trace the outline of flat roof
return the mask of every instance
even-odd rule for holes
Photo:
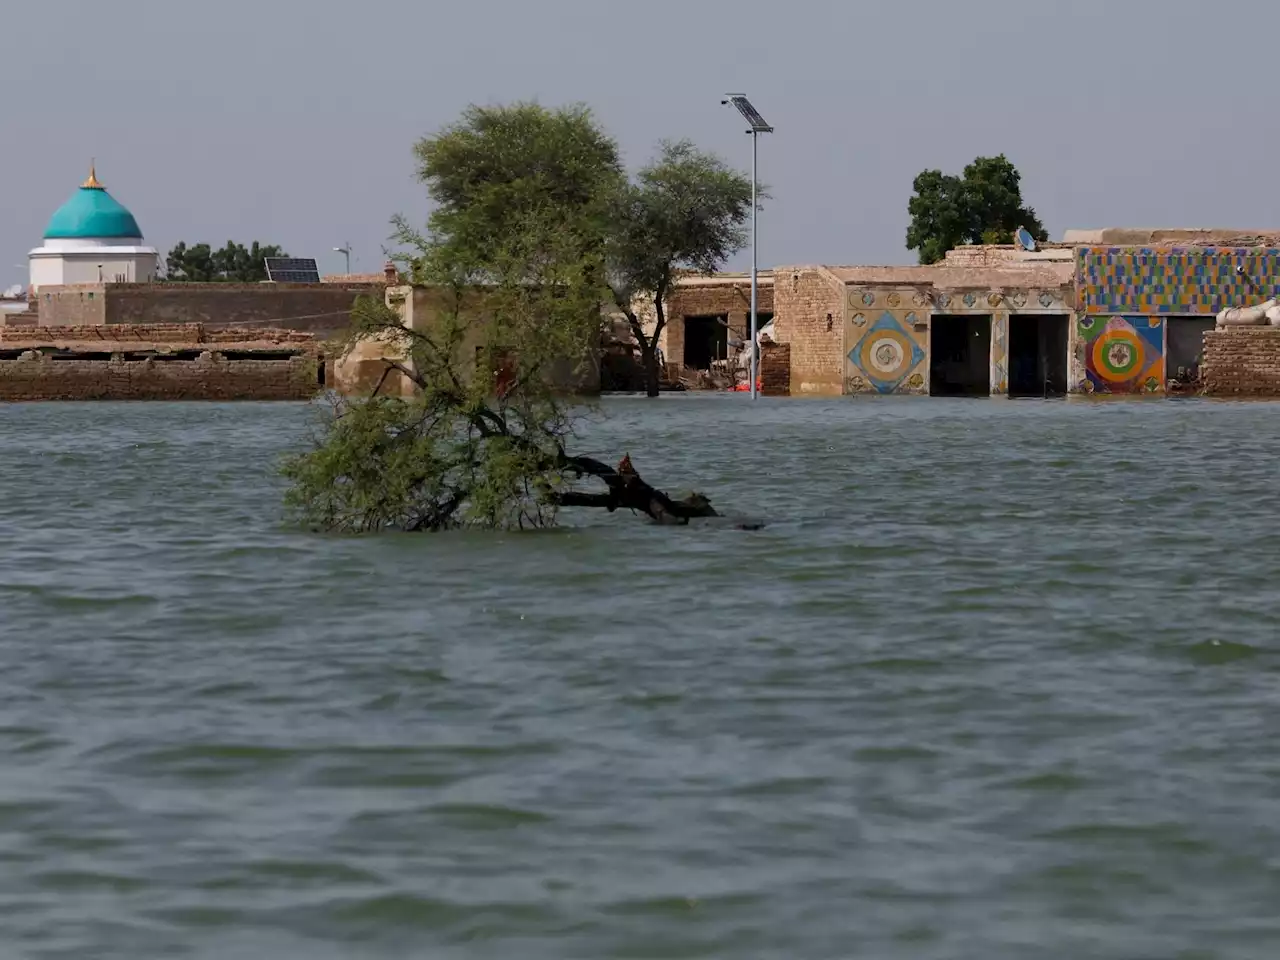
[[[1070,229],[1064,232],[1063,243],[1078,246],[1132,246],[1155,245],[1226,246],[1242,247],[1257,246],[1280,246],[1280,230],[1275,229],[1106,227],[1093,229]]]
[[[987,266],[975,267],[938,264],[926,266],[914,265],[892,266],[835,266],[826,268],[838,279],[848,284],[929,284],[935,287],[1011,287],[1060,286],[1069,283],[1074,278],[1075,266],[1072,262],[1043,261],[1019,266],[1003,267]]]

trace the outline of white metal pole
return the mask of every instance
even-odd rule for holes
[[[758,205],[757,200],[757,156],[758,132],[752,130],[752,189],[751,193],[752,213],[752,247],[750,323],[751,340],[750,391],[752,400],[757,399],[758,357],[757,324],[758,300],[757,218]]]

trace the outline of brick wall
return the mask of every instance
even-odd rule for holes
[[[315,357],[298,357],[286,360],[226,360],[207,353],[195,360],[122,360],[58,359],[36,356],[12,360],[0,360],[0,401],[93,400],[306,400],[319,390],[319,373]]]
[[[790,379],[791,349],[790,344],[767,343],[762,345],[759,361],[760,385],[761,394],[767,396],[790,396]]]
[[[845,309],[844,300],[845,285],[829,271],[820,267],[787,267],[774,270],[775,341],[790,345],[790,393],[795,394],[811,393],[838,395],[843,391]]]
[[[1228,328],[1212,330],[1204,334],[1203,389],[1207,395],[1230,396],[1280,397],[1280,329],[1268,327],[1253,328]]]
[[[667,360],[673,363],[683,363],[684,351],[684,317],[726,315],[729,325],[729,338],[737,337],[749,342],[750,308],[750,279],[730,283],[685,284],[677,287],[667,302],[667,325],[659,342]],[[760,283],[757,290],[757,313],[774,313],[774,297],[772,284]]]
[[[29,325],[0,327],[0,344],[6,347],[21,346],[62,346],[89,351],[97,351],[114,344],[125,345],[137,343],[170,344],[294,344],[304,346],[317,345],[313,334],[300,331],[276,329],[208,328],[201,324],[138,324],[134,325],[42,326]]]
[[[288,330],[206,328],[201,324],[125,325],[96,325],[73,327],[7,327],[0,329],[0,401],[45,400],[304,400],[318,391],[322,350],[312,334]]]
[[[214,326],[253,326],[305,330],[326,338],[348,327],[350,310],[357,296],[383,297],[383,284],[241,284],[219,283],[156,283],[43,287],[40,293],[40,323],[50,325],[202,323]]]

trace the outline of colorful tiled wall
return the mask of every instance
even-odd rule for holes
[[[918,310],[886,310],[863,306],[851,314],[846,335],[846,345],[851,345],[846,355],[845,393],[923,393],[928,391],[927,346],[927,314]]]
[[[1076,328],[1077,369],[1083,371],[1083,378],[1072,386],[1077,392],[1121,394],[1154,393],[1165,390],[1164,331],[1165,319],[1157,316],[1101,316],[1079,315]]]
[[[1202,247],[1190,248],[1083,247],[1077,250],[1077,296],[1080,311],[1087,314],[1159,314],[1212,315],[1225,308],[1267,299],[1280,287],[1280,249]],[[1236,272],[1239,266],[1259,287],[1252,290],[1244,278]]]

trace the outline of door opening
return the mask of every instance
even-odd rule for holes
[[[1205,332],[1214,329],[1216,322],[1215,317],[1169,317],[1166,321],[1166,377],[1182,385],[1189,385],[1198,381],[1203,358]]]
[[[1068,317],[1064,315],[1014,315],[1009,320],[1008,392],[1011,397],[1061,397],[1067,394],[1067,363]]]
[[[715,360],[724,359],[727,355],[728,330],[727,317],[717,316],[689,316],[684,318],[684,332],[683,365],[687,368],[697,370],[710,370]]]
[[[966,316],[958,315],[934,315],[930,322],[930,396],[990,396],[990,363],[991,319],[989,315]]]

